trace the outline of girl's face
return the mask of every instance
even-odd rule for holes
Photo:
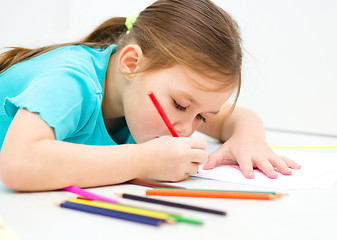
[[[179,136],[189,137],[202,123],[207,122],[207,118],[219,112],[220,108],[229,98],[233,92],[233,89],[205,91],[204,88],[215,89],[220,84],[212,79],[208,79],[191,71],[186,68],[180,66],[177,66],[166,69],[140,73],[136,74],[124,92],[123,101],[124,114],[131,133],[138,144],[164,135],[170,135],[169,131],[149,97],[147,92],[152,91],[158,100],[173,125]]]

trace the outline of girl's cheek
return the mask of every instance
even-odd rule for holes
[[[138,126],[141,128],[139,129],[143,129],[145,135],[150,136],[148,135],[153,135],[153,137],[157,136],[159,133],[161,129],[163,122],[162,124],[159,120],[161,120],[154,117],[149,116],[149,117],[144,118],[144,120],[142,126]]]
[[[160,117],[158,113],[158,117],[154,118],[156,119],[149,120],[149,123],[147,127],[149,131],[150,134],[155,138],[165,135],[169,134],[169,132],[164,122]]]

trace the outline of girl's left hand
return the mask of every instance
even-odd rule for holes
[[[254,178],[254,173],[253,168],[258,168],[263,172],[270,178],[276,179],[278,175],[275,168],[281,173],[285,175],[291,175],[292,173],[291,169],[299,169],[302,167],[292,160],[286,157],[277,155],[275,154],[265,141],[258,140],[246,138],[236,138],[232,136],[216,151],[210,155],[207,162],[203,168],[207,170],[213,168],[224,161],[232,160],[236,161],[239,165],[242,172],[246,178]]]

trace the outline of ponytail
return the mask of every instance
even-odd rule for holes
[[[125,23],[126,18],[121,17],[117,17],[108,20],[103,23],[94,30],[94,31],[81,41],[68,43],[58,44],[48,46],[39,48],[33,49],[18,47],[13,47],[9,50],[5,52],[0,55],[0,74],[2,73],[15,64],[32,58],[60,47],[68,45],[83,45],[95,48],[105,48],[112,44],[117,42],[118,40],[127,30]]]
[[[127,31],[127,27],[125,25],[126,18],[121,17],[117,17],[108,20],[103,23],[99,26],[88,36],[84,39],[82,40],[81,44],[86,44],[91,45],[94,47],[102,48],[100,47],[106,47],[117,41],[120,37],[123,34]]]

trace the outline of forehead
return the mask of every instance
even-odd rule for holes
[[[203,105],[200,103],[205,103],[208,105],[215,105],[219,106],[226,102],[230,97],[233,93],[235,88],[233,86],[223,83],[231,80],[225,79],[222,83],[218,79],[214,79],[210,77],[205,77],[205,75],[190,70],[186,68],[180,67],[176,69],[172,69],[176,75],[177,79],[179,79],[179,83],[173,87],[177,95],[184,98],[197,105]]]
[[[181,89],[181,95],[187,98],[192,102],[194,102],[199,99],[203,101],[214,101],[218,102],[217,100],[224,103],[233,93],[235,88],[230,83],[233,81],[230,79],[221,79],[221,81],[217,78],[210,77],[206,77],[205,74],[194,71],[186,67],[178,66],[172,69],[177,75],[177,79],[179,79],[179,83],[177,87]]]
[[[231,75],[225,75],[217,73],[207,72],[208,73],[202,72],[198,72],[187,67],[183,66],[178,66],[176,67],[175,67],[178,74],[184,79],[190,83],[194,87],[204,91],[215,92],[220,92],[225,93],[229,91],[233,91],[236,87],[236,82]]]

